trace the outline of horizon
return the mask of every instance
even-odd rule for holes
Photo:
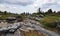
[[[19,13],[28,12],[26,13],[30,12],[28,13],[33,13],[37,12],[37,9],[40,8],[41,8],[42,11],[47,11],[48,9],[52,9],[54,11],[60,11],[60,0],[0,0],[0,11],[5,11],[13,13],[16,13],[21,14]]]

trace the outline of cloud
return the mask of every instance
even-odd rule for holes
[[[2,11],[6,11],[16,13],[21,13],[26,12],[33,13],[38,11],[36,10],[40,7],[43,11],[45,11],[50,8],[52,8],[54,10],[59,11],[60,9],[60,0],[0,0],[0,10]]]
[[[52,9],[58,11],[60,11],[59,6],[60,6],[59,1],[60,3],[60,0],[49,0],[49,1],[44,3],[41,8],[43,9],[41,10],[47,11],[48,9]]]
[[[0,0],[0,3],[4,3],[11,4],[19,5],[23,5],[24,6],[29,5],[35,3],[33,2],[37,0]]]

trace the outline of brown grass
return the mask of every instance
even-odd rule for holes
[[[38,31],[34,30],[31,31],[31,29],[29,32],[21,31],[20,29],[20,31],[22,34],[22,36],[44,36],[46,35]]]

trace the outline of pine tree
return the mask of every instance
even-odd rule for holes
[[[48,13],[53,13],[51,8],[50,10],[49,8]]]

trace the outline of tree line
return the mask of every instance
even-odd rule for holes
[[[51,10],[53,9],[49,9],[46,11],[45,12],[40,10],[40,8],[38,8],[38,10],[37,14],[43,14],[48,15],[46,14],[55,15],[60,15],[60,11],[56,11],[58,12]]]

